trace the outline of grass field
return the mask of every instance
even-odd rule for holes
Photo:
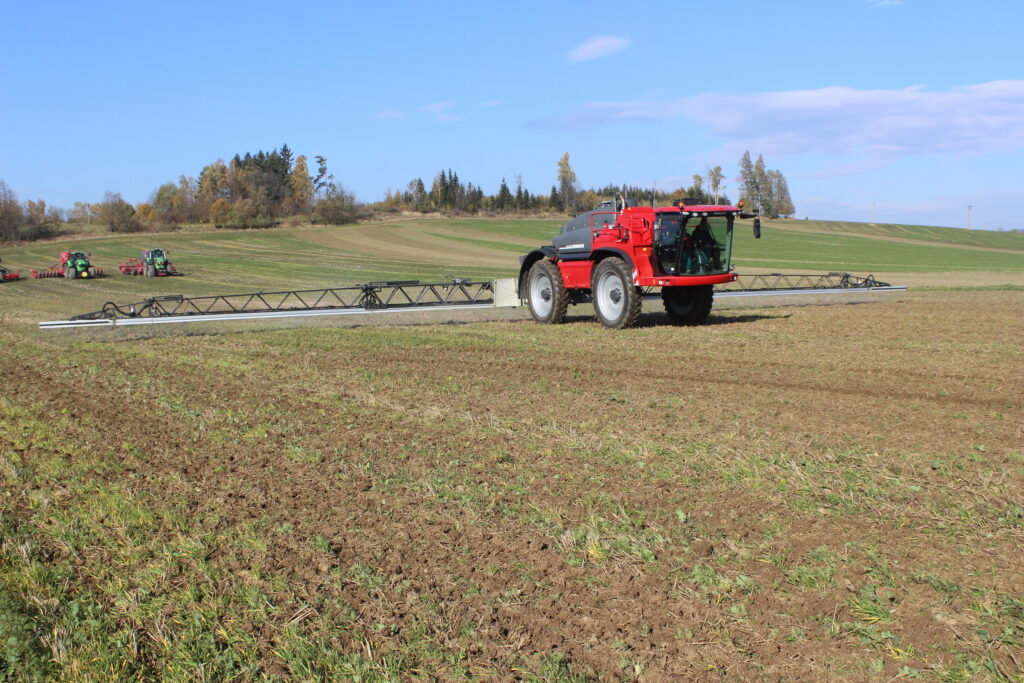
[[[92,254],[93,262],[104,267],[110,277],[94,282],[67,282],[57,279],[22,282],[4,289],[0,317],[23,322],[96,310],[108,301],[131,302],[156,294],[197,295],[345,285],[388,279],[442,280],[453,277],[484,279],[515,276],[518,268],[518,255],[549,241],[558,228],[558,220],[436,220],[373,223],[339,228],[303,226],[284,229],[118,236],[104,235],[2,248],[3,265],[23,272],[55,262],[61,249],[71,245]],[[973,286],[1024,285],[1024,235],[939,228],[789,221],[766,222],[763,239],[755,241],[746,221],[738,228],[733,258],[739,272],[778,271],[800,272],[845,271],[899,278],[901,284],[932,286]],[[154,280],[120,276],[116,264],[153,245],[165,248],[187,277]]]
[[[636,329],[612,333],[582,315],[561,326],[540,326],[519,317],[305,328],[207,324],[149,334],[115,331],[39,332],[33,322],[172,291],[197,294],[414,277],[507,276],[517,265],[513,247],[541,244],[554,222],[441,221],[158,236],[188,277],[152,280],[115,275],[93,282],[46,280],[0,284],[0,680],[386,680],[480,678],[536,680],[1024,680],[1024,363],[1024,248],[1010,236],[965,241],[940,229],[862,236],[852,226],[767,225],[765,240],[738,243],[737,254],[766,269],[832,270],[834,263],[880,263],[899,276],[965,290],[919,289],[857,305],[804,301],[800,305],[721,307],[703,328],[674,328],[652,311]],[[103,236],[78,243],[109,269],[153,239]],[[5,266],[43,265],[61,249],[55,243],[2,248]]]

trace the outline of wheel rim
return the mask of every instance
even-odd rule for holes
[[[596,299],[597,305],[604,317],[609,320],[617,320],[622,314],[626,303],[625,285],[615,272],[606,272],[599,277],[597,285]]]
[[[530,289],[530,303],[532,308],[539,317],[546,317],[551,313],[554,304],[553,299],[552,284],[551,280],[547,274],[541,273],[532,278]]]

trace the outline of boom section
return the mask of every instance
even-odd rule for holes
[[[419,310],[431,308],[495,306],[494,282],[455,278],[447,282],[425,283],[410,281],[373,282],[361,285],[311,290],[290,290],[196,297],[177,295],[152,297],[140,302],[123,305],[108,302],[101,310],[72,317],[71,321],[111,320],[143,318],[171,318],[219,316],[223,319],[255,314],[273,314],[326,311],[344,311],[361,312],[385,310]]]

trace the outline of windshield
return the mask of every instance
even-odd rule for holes
[[[655,248],[657,263],[662,273],[669,275],[702,275],[728,272],[731,247],[733,216],[696,216],[662,215],[655,220]]]

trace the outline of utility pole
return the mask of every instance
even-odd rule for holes
[[[967,207],[968,211],[968,215],[967,228],[968,230],[972,229],[972,222],[971,217],[973,206],[974,205],[968,205]]]

